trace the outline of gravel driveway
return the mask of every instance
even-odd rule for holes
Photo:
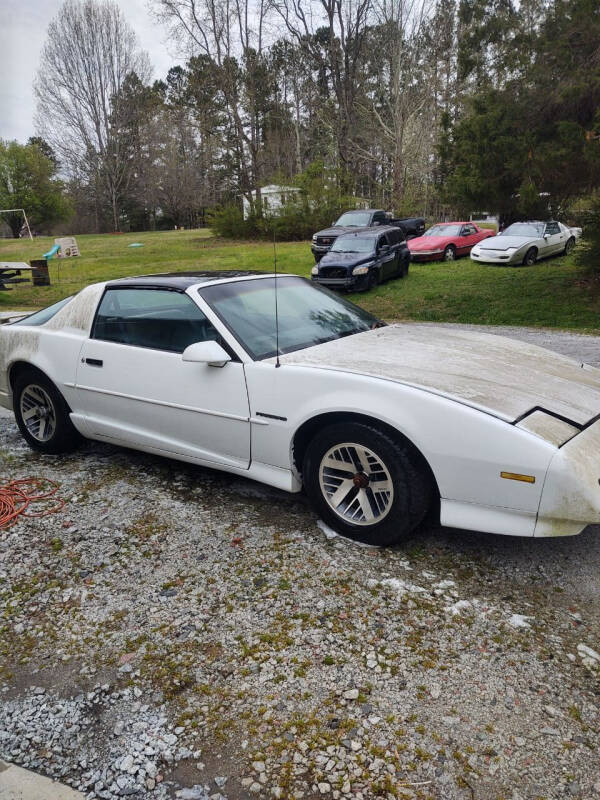
[[[599,655],[600,647],[600,527],[590,527],[575,539],[533,540],[429,528],[399,547],[382,550],[357,545],[323,530],[301,496],[290,496],[242,479],[98,443],[88,443],[68,458],[41,457],[27,450],[11,417],[0,418],[2,473],[11,478],[33,475],[55,478],[68,505],[57,515],[24,520],[0,534],[0,757],[67,782],[93,798],[302,798],[515,800],[600,797]],[[600,365],[600,338],[518,329],[494,329]]]

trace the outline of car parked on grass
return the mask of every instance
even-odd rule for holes
[[[558,254],[568,255],[575,246],[580,229],[573,229],[557,221],[531,221],[527,222],[515,222],[499,234],[482,242],[471,250],[471,259],[481,263],[516,266],[520,265],[531,266],[540,258]]]
[[[321,230],[314,234],[312,238],[311,250],[316,262],[328,252],[338,236],[348,232],[354,232],[358,229],[392,225],[402,229],[406,238],[419,235],[425,230],[425,222],[423,218],[411,218],[401,219],[393,218],[381,209],[358,209],[344,212],[331,228]]]
[[[408,246],[414,261],[431,261],[435,260],[454,261],[457,257],[468,255],[472,247],[489,237],[494,237],[494,231],[482,228],[473,222],[458,222],[438,223],[430,228],[421,236],[409,241]]]
[[[317,514],[342,534],[380,546],[409,535],[430,514],[438,513],[443,525],[512,535],[557,536],[579,533],[588,523],[600,522],[600,371],[541,348],[491,335],[436,326],[386,325],[365,310],[299,276],[230,272],[194,272],[127,278],[95,284],[49,308],[0,327],[0,404],[13,409],[22,435],[34,450],[55,455],[72,449],[82,436],[227,471],[292,492],[306,491]]]
[[[338,236],[332,247],[312,269],[311,279],[315,282],[333,289],[365,291],[390,278],[402,278],[409,273],[410,254],[403,232],[400,228],[390,226],[385,228],[368,229]]]

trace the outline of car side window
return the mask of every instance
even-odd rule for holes
[[[376,223],[384,223],[387,221],[385,216],[386,215],[380,212],[375,214],[374,213],[373,222]]]
[[[190,297],[181,292],[147,288],[108,288],[105,293],[98,308],[91,338],[145,348],[181,353],[191,344],[201,341],[221,339],[217,331]]]
[[[552,235],[555,234],[560,233],[559,225],[555,222],[550,222],[552,223],[547,223],[545,233]]]

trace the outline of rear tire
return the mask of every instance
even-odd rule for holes
[[[574,237],[572,237],[567,240],[565,247],[563,251],[563,255],[567,256],[571,253],[575,246],[576,242]]]
[[[69,452],[75,449],[82,439],[70,420],[68,407],[63,397],[51,381],[42,373],[35,370],[27,370],[19,375],[15,382],[13,396],[13,407],[17,424],[28,445],[33,449],[46,454],[57,454]]]
[[[531,247],[526,253],[522,262],[524,266],[531,266],[535,264],[537,260],[538,251],[536,247]]]
[[[387,546],[407,537],[424,519],[429,509],[433,495],[433,488],[427,469],[418,453],[407,443],[395,438],[373,426],[358,422],[333,424],[317,433],[307,448],[303,465],[303,480],[308,496],[315,511],[329,526],[348,538],[378,546]]]

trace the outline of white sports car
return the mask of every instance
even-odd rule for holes
[[[531,222],[516,222],[506,228],[502,233],[484,240],[471,249],[471,259],[482,263],[512,265],[533,265],[538,259],[557,254],[569,255],[581,233],[581,228],[570,228],[562,223],[554,221],[545,222],[533,221]]]
[[[504,534],[543,536],[573,535],[600,518],[600,371],[538,347],[490,335],[406,324],[386,325],[358,307],[299,277],[239,272],[209,272],[144,276],[91,285],[75,296],[0,329],[0,402],[14,411],[18,425],[29,446],[48,454],[73,449],[81,435],[244,475],[293,493],[305,489],[318,515],[344,535],[382,545],[392,543],[414,530],[429,513],[439,513],[443,525]]]

